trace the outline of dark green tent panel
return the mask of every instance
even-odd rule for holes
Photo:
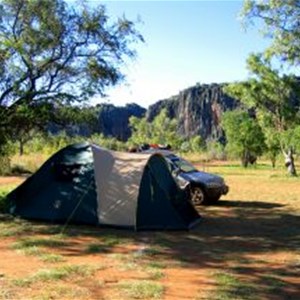
[[[172,230],[188,229],[199,219],[199,215],[188,201],[188,195],[178,187],[169,170],[166,162],[162,155],[157,154],[152,156],[149,160],[145,168],[140,185],[140,191],[138,199],[137,220],[137,228],[141,230],[144,229],[174,229]]]
[[[95,188],[92,151],[89,143],[83,143],[69,146],[61,150],[54,155],[34,174],[8,196],[11,208],[10,212],[23,218],[41,220],[48,220],[52,222],[66,222],[67,220],[73,223],[92,224],[98,224],[97,209],[97,196]]]

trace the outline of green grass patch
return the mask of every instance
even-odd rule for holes
[[[257,293],[257,288],[252,284],[242,281],[238,278],[232,274],[227,273],[223,272],[217,272],[213,276],[217,284],[217,288],[212,294],[209,299],[216,300],[232,300],[236,299],[243,300],[250,300],[259,299]]]
[[[6,186],[1,186],[0,189],[0,213],[6,213],[8,208],[8,204],[6,198],[7,194],[15,188],[15,185],[8,185]]]
[[[113,235],[108,235],[101,238],[100,244],[107,247],[112,247],[117,245],[121,243],[124,243],[124,240],[120,239],[120,237],[116,235],[117,236]]]
[[[47,286],[37,295],[32,298],[34,300],[39,300],[70,299],[91,299],[91,295],[88,289],[86,288],[81,287],[77,286],[71,286],[73,287],[62,285],[57,285],[57,284],[54,286]]]
[[[86,253],[107,253],[111,251],[113,247],[121,243],[121,242],[124,243],[124,241],[119,238],[121,237],[111,235],[107,235],[109,236],[102,237],[100,242],[88,244],[85,250]]]
[[[148,267],[147,266],[145,270],[148,275],[149,275],[149,279],[154,280],[158,280],[164,277],[165,276],[164,272],[160,269],[159,269]]]
[[[71,277],[87,277],[93,274],[98,268],[88,265],[67,265],[61,267],[49,269],[43,269],[39,271],[33,275],[27,278],[14,280],[14,284],[17,286],[24,287],[29,286],[34,283],[39,282],[57,281],[65,279]]]
[[[30,232],[30,227],[28,222],[17,219],[11,219],[7,220],[8,219],[4,220],[0,223],[0,237],[7,237],[16,236],[21,234]]]
[[[42,247],[57,248],[62,247],[66,245],[66,241],[62,240],[62,238],[59,234],[55,236],[47,238],[37,238],[21,239],[17,242],[12,245],[12,248],[17,250],[24,249],[32,247]]]
[[[164,286],[160,283],[154,282],[147,280],[129,280],[127,281],[123,281],[118,284],[118,287],[122,293],[130,299],[158,299],[162,297],[164,290]]]
[[[147,263],[145,270],[149,276],[150,278],[148,279],[157,280],[158,280],[164,277],[165,275],[163,271],[166,267],[166,265],[164,262],[158,261],[151,261]]]
[[[95,253],[106,253],[110,251],[111,250],[111,246],[109,246],[97,243],[93,243],[95,244],[91,244],[87,246],[85,252],[90,254]]]
[[[32,246],[28,247],[17,249],[17,252],[24,255],[31,256],[39,256],[43,255],[44,252],[42,251],[40,247],[36,246]]]
[[[65,261],[64,257],[61,255],[50,253],[45,253],[41,255],[40,254],[40,259],[45,262],[54,263],[62,262]]]
[[[166,267],[166,263],[161,261],[151,261],[150,262],[149,261],[147,265],[149,268],[158,269],[165,269]]]
[[[270,293],[275,293],[277,294],[281,292],[282,290],[286,285],[286,283],[282,280],[276,276],[272,275],[262,275],[261,278],[262,284],[265,285],[265,289]]]
[[[144,258],[153,258],[155,256],[162,254],[162,250],[163,251],[160,247],[144,247],[146,248],[142,248],[134,252],[133,256],[135,259]]]
[[[133,260],[128,260],[130,261],[126,261],[120,262],[122,263],[118,266],[118,270],[123,271],[135,270],[139,270],[141,269],[141,265],[137,263]]]

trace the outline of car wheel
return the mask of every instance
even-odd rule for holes
[[[197,186],[193,186],[195,187],[191,187],[190,195],[191,197],[191,203],[194,205],[200,205],[204,203],[205,203],[205,196],[204,192],[202,188]]]

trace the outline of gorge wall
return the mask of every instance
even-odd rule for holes
[[[98,121],[97,132],[102,133],[106,136],[116,137],[118,139],[122,141],[126,141],[131,135],[131,131],[129,125],[129,120],[131,116],[139,117],[140,118],[144,116],[146,112],[146,109],[136,104],[128,104],[122,107],[115,106],[111,104],[101,104],[97,106],[99,111],[98,116]]]
[[[161,100],[150,106],[147,111],[147,118],[151,120],[163,109],[165,108],[171,118],[176,118],[178,121],[178,133],[186,137],[189,137],[199,135],[205,140],[210,139],[223,140],[224,134],[220,123],[222,118],[222,114],[226,111],[235,109],[241,105],[240,102],[225,94],[222,90],[223,84],[198,84],[198,85],[185,89],[178,94],[168,99]]]

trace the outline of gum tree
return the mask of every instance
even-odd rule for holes
[[[281,59],[285,63],[290,63],[288,64],[299,66],[300,62],[300,37],[299,30],[300,8],[300,2],[297,0],[265,0],[261,1],[251,0],[245,0],[241,13],[242,20],[245,26],[258,25],[261,29],[262,34],[271,41],[270,47],[267,48],[265,52],[269,57],[276,56]]]
[[[130,126],[132,130],[132,135],[130,138],[129,142],[134,145],[138,145],[146,143],[154,144],[170,145],[177,150],[183,141],[182,137],[179,136],[177,132],[177,119],[170,119],[167,115],[167,111],[163,108],[160,113],[156,116],[152,122],[149,122],[146,117],[142,118],[132,117],[130,119]]]
[[[247,61],[247,66],[252,76],[247,81],[230,84],[224,88],[225,92],[234,97],[241,100],[244,104],[255,111],[266,135],[269,139],[271,134],[278,139],[279,146],[285,158],[285,162],[288,169],[289,174],[293,176],[297,176],[294,160],[294,156],[296,149],[291,140],[286,139],[287,132],[291,132],[296,129],[299,121],[299,98],[296,96],[299,95],[299,81],[295,76],[281,75],[278,70],[272,68],[270,61],[261,55],[251,55]]]
[[[256,119],[249,116],[248,112],[239,110],[227,112],[223,115],[222,126],[225,132],[227,141],[226,149],[229,153],[239,157],[241,160],[243,166],[247,167],[251,160],[256,157],[262,155],[265,145],[263,132]]]
[[[90,7],[82,1],[73,6],[62,0],[41,0],[37,1],[25,0],[1,0],[0,5],[0,132],[4,141],[6,137],[6,129],[12,126],[11,122],[17,111],[16,106],[22,105],[30,108],[33,103],[62,103],[86,100],[95,95],[104,95],[107,87],[115,85],[124,79],[122,68],[123,63],[129,58],[134,58],[136,54],[131,45],[143,40],[132,21],[122,17],[114,21],[110,19],[104,6]],[[33,119],[29,113],[28,123]],[[22,122],[26,120],[22,117]]]

